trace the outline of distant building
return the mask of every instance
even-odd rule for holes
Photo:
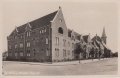
[[[99,50],[101,47],[98,48],[97,44],[93,42],[97,40],[95,39],[91,40],[90,35],[88,35],[82,36],[82,35],[77,33],[74,31],[67,28],[64,18],[61,8],[60,6],[59,9],[56,11],[40,18],[33,21],[27,23],[21,26],[15,28],[11,34],[7,37],[8,45],[8,59],[13,60],[23,60],[32,61],[49,62],[56,62],[61,61],[74,60],[76,57],[76,55],[74,51],[76,46],[76,43],[81,43],[82,41],[82,44],[86,45],[86,54],[85,58],[88,58],[89,56],[89,52],[92,46],[96,47],[95,46],[94,44],[96,44],[96,46]],[[99,39],[102,40],[106,45],[106,38],[107,38],[105,34],[105,29],[104,29],[102,37]],[[100,43],[101,45],[101,42]]]

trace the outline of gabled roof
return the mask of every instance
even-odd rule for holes
[[[88,42],[88,39],[89,35],[84,35],[83,38],[86,43]]]
[[[101,42],[101,38],[99,36],[94,36],[92,39],[92,41],[98,40],[97,41]]]
[[[45,26],[51,23],[49,22],[52,21],[58,11],[56,11],[54,12],[49,14],[38,19],[31,22],[30,23],[31,27],[32,25],[32,29],[34,29],[40,27]]]
[[[34,29],[45,26],[50,24],[50,23],[53,19],[57,13],[59,11],[55,11],[55,12],[49,14],[37,19],[30,22],[29,23],[31,27],[31,29]],[[25,29],[27,25],[27,23],[21,26],[17,27],[18,31],[19,34],[25,32]],[[11,34],[12,34],[12,33],[11,32]]]

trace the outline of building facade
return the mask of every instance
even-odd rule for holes
[[[94,46],[96,46],[92,44],[92,40],[90,37],[90,35],[82,36],[82,35],[77,33],[74,31],[67,28],[64,18],[61,8],[60,6],[59,9],[56,11],[40,18],[25,24],[21,26],[15,28],[11,34],[7,37],[8,45],[8,59],[11,60],[24,60],[31,61],[48,62],[56,62],[63,61],[74,60],[76,57],[75,51],[76,45],[77,43],[81,43],[82,41],[82,44],[86,45],[85,50],[86,54],[86,58],[90,57],[89,56],[89,53],[92,45]],[[106,45],[106,35],[103,35],[101,38]],[[103,32],[105,33],[105,29]],[[95,41],[94,38],[93,41]],[[101,42],[100,44],[102,45]],[[100,47],[99,48],[100,50]]]

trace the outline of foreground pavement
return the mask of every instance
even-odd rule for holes
[[[102,60],[94,59],[93,61],[91,60],[84,60],[80,61],[80,65],[78,61],[67,62],[63,62],[53,63],[52,64],[48,63],[42,63],[28,62],[24,62],[8,61],[4,61],[3,64],[3,75],[26,75],[31,76],[29,75],[38,76],[45,76],[43,75],[47,76],[52,75],[50,76],[55,76],[72,75],[116,75],[118,70],[117,71],[118,67],[118,59],[116,58],[109,58],[105,59],[100,59]]]

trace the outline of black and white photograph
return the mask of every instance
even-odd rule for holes
[[[87,1],[79,0],[23,0],[6,0],[2,2],[2,20],[3,26],[1,26],[2,32],[1,38],[2,42],[1,52],[2,54],[2,75],[5,76],[71,76],[92,75],[118,75],[118,41],[119,15],[119,11],[118,4],[116,0],[105,1],[101,0],[85,0]]]

